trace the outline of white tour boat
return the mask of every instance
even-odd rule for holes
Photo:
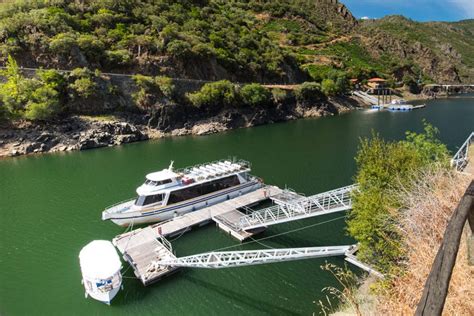
[[[82,282],[85,288],[85,293],[86,297],[89,295],[95,299],[110,305],[111,301],[121,288],[122,278],[120,270],[121,268],[121,262],[117,253],[114,247],[110,241],[100,240],[94,240],[84,247],[80,252],[79,257],[81,270],[83,279]]]
[[[137,224],[149,223],[167,220],[180,215],[222,202],[256,190],[262,187],[262,183],[260,179],[249,174],[250,170],[250,163],[242,160],[222,160],[177,170],[173,170],[173,161],[167,169],[145,175],[145,182],[136,190],[138,197],[128,201],[119,203],[104,210],[102,214],[102,220],[111,220],[118,225],[126,226],[132,223]]]

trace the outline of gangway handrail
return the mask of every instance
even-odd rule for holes
[[[471,144],[474,140],[474,130],[468,137],[465,142],[464,142],[456,153],[451,160],[451,166],[454,168],[458,171],[463,171],[466,166],[468,162],[468,158],[469,148]]]
[[[353,184],[348,186],[318,194],[312,196],[304,197],[275,205],[270,207],[255,211],[250,214],[240,217],[238,224],[241,230],[249,230],[253,229],[311,217],[335,212],[344,211],[352,208],[352,191],[357,189],[357,185]]]
[[[342,246],[310,247],[298,248],[283,248],[241,251],[232,251],[210,252],[183,257],[173,258],[165,258],[151,262],[150,269],[170,266],[177,267],[200,268],[210,268],[214,269],[263,264],[304,259],[346,255],[356,245],[344,245]]]

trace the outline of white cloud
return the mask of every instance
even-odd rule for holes
[[[463,16],[465,16],[467,18],[474,18],[474,1],[472,0],[452,0],[448,1],[450,2],[456,6],[463,11]]]

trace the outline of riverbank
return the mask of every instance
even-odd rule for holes
[[[466,172],[461,173],[437,167],[427,170],[421,171],[415,177],[409,190],[395,193],[405,208],[396,221],[397,231],[403,234],[402,245],[404,255],[403,260],[397,263],[398,268],[392,273],[387,275],[383,280],[370,277],[362,281],[357,289],[352,291],[351,304],[345,302],[333,316],[352,315],[358,315],[356,310],[363,311],[362,315],[413,315],[420,299],[434,260],[438,252],[449,222],[457,206],[474,175]],[[466,282],[474,272],[474,268],[468,264],[468,247],[469,229],[467,225],[461,239],[456,261],[451,278],[443,314],[452,315],[468,315],[474,308],[471,298],[474,294],[472,285]]]
[[[181,124],[173,124],[172,120],[176,113],[161,111],[160,115],[141,114],[125,112],[98,116],[81,116],[77,115],[49,122],[39,122],[35,123],[22,120],[0,125],[0,157],[8,157],[33,154],[79,150],[86,150],[95,148],[116,146],[121,144],[165,137],[191,135],[205,135],[222,132],[230,129],[243,128],[310,117],[319,117],[343,113],[364,106],[357,98],[349,97],[332,97],[318,104],[305,105],[297,103],[289,105],[281,105],[271,109],[240,108],[224,110],[211,117],[197,117],[192,121]]]

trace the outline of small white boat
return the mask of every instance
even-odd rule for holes
[[[137,188],[138,197],[107,208],[102,213],[102,220],[110,220],[121,226],[127,226],[131,224],[139,224],[150,223],[167,220],[183,214],[201,209],[236,197],[256,190],[262,187],[262,180],[249,174],[250,163],[242,160],[223,160],[189,167],[179,170],[173,170],[173,161],[168,168],[160,171],[147,174],[144,184]]]
[[[385,107],[390,111],[412,111],[414,106],[410,104],[407,104],[406,100],[402,99],[396,99],[398,100],[394,100],[389,104]]]
[[[120,270],[121,268],[121,261],[114,247],[110,241],[100,240],[94,240],[84,247],[80,252],[79,257],[82,276],[82,282],[84,286],[86,299],[89,295],[93,298],[109,305],[111,301],[121,288],[122,278]]]

